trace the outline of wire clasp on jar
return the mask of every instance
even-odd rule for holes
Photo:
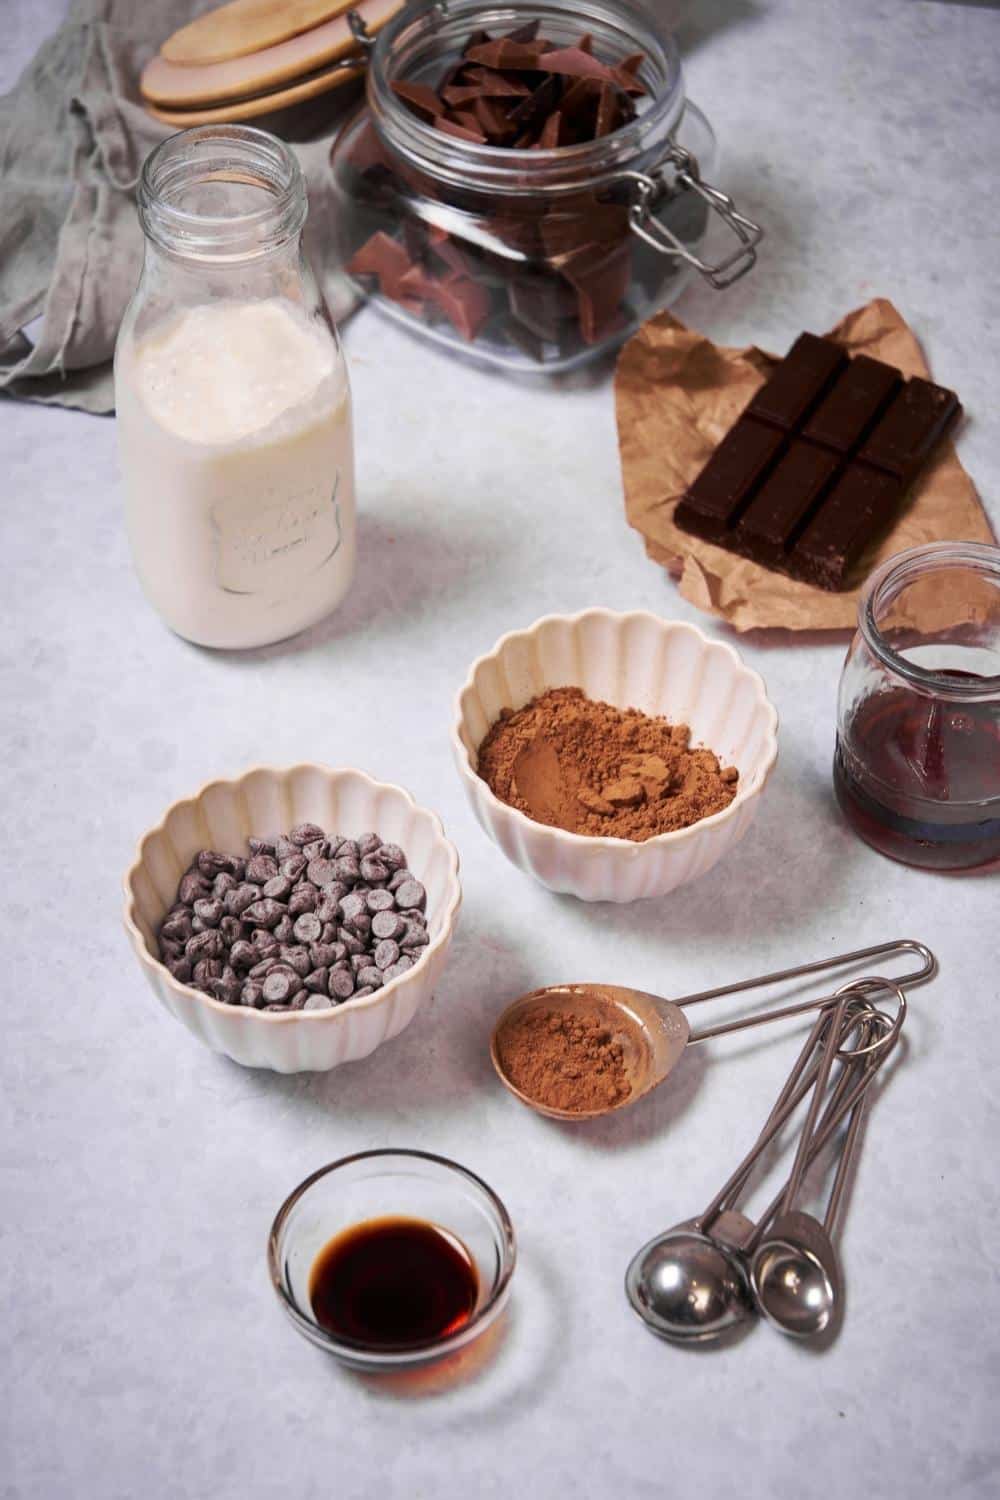
[[[698,270],[713,287],[721,289],[730,285],[752,268],[756,261],[756,247],[764,236],[763,228],[737,211],[730,197],[701,179],[697,158],[690,152],[673,142],[668,150],[661,166],[654,175],[628,171],[623,176],[633,184],[635,195],[629,209],[629,226],[642,240],[662,254],[682,259]],[[664,196],[675,199],[682,191],[693,191],[713,211],[717,214],[740,241],[739,247],[727,257],[715,264],[706,261],[681,241],[652,210]],[[674,180],[669,185],[662,175],[662,165],[674,167]]]

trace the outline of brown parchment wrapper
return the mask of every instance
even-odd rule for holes
[[[859,587],[836,593],[824,591],[765,568],[682,531],[672,523],[675,505],[779,359],[757,348],[735,349],[718,346],[665,311],[646,323],[620,352],[615,379],[616,411],[628,523],[642,534],[648,555],[679,575],[680,593],[703,611],[722,617],[738,631],[770,627],[803,630],[854,628]],[[879,561],[912,546],[936,540],[993,541],[991,529],[972,483],[950,440],[943,442],[914,485],[891,531],[862,559],[856,574],[861,581]],[[877,299],[848,314],[828,335],[853,355],[862,352],[897,366],[906,376],[930,374],[916,337],[890,301]]]

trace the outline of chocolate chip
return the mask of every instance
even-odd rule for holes
[[[379,940],[388,939],[397,939],[407,931],[407,925],[401,916],[395,911],[382,909],[376,912],[372,919],[371,931],[373,936]]]
[[[264,1002],[262,985],[249,978],[243,985],[240,995],[240,1004],[252,1008],[261,1008]]]
[[[337,879],[337,870],[335,861],[322,856],[311,859],[308,864],[307,871],[308,880],[318,887],[328,886]]]
[[[238,1004],[242,986],[241,982],[230,969],[228,974],[224,973],[221,977],[209,981],[208,988],[211,994],[217,999],[226,1004]]]
[[[388,867],[393,872],[406,868],[406,857],[404,852],[397,844],[385,843],[378,847],[378,857],[380,862]]]
[[[340,906],[340,915],[345,924],[351,919],[366,912],[367,907],[366,896],[361,893],[352,892],[341,899]]]
[[[338,929],[337,936],[338,941],[345,946],[348,954],[358,954],[364,951],[364,944],[357,935],[342,926]]]
[[[277,969],[269,973],[263,982],[263,997],[266,1002],[284,1004],[294,992],[296,987],[296,979],[286,971]]]
[[[287,876],[279,873],[268,879],[263,885],[261,894],[266,898],[286,903],[293,890],[293,883]]]
[[[275,936],[278,941],[282,943],[286,943],[291,941],[293,934],[293,925],[291,919],[286,912],[281,918],[273,930]]]
[[[402,954],[395,964],[383,971],[383,977],[385,984],[407,972],[413,966],[413,960]]]
[[[298,916],[293,925],[293,934],[296,942],[308,944],[316,942],[320,939],[323,925],[319,918],[312,912],[306,912]]]
[[[221,977],[224,966],[220,958],[201,958],[194,964],[192,972],[192,985],[202,989],[206,989],[210,981]]]
[[[322,921],[336,920],[339,916],[339,902],[350,890],[346,882],[336,881],[323,888],[316,909]]]
[[[183,984],[187,984],[192,976],[193,966],[190,960],[185,957],[180,957],[169,960],[166,965],[169,971],[176,980]]]
[[[358,843],[351,839],[344,839],[338,842],[336,849],[336,856],[339,858],[351,858],[356,862],[360,859],[360,851]]]
[[[297,845],[292,842],[286,835],[279,835],[275,841],[274,853],[279,865],[288,858],[296,855],[300,852]]]
[[[345,919],[344,926],[362,940],[367,939],[371,930],[371,917],[365,911]]]
[[[357,841],[358,855],[362,858],[373,853],[381,847],[381,841],[379,835],[374,832],[367,832],[359,837]]]
[[[320,941],[325,944],[335,942],[337,937],[337,931],[338,923],[331,921],[324,922]]]
[[[160,929],[160,938],[185,943],[193,933],[191,914],[186,911],[181,911],[165,920]]]
[[[326,839],[322,838],[313,841],[303,847],[302,852],[305,858],[311,862],[326,855],[328,848],[328,843]]]
[[[204,959],[214,959],[221,958],[224,950],[223,939],[217,929],[209,929],[190,938],[185,945],[185,956],[194,962]]]
[[[316,1011],[329,1009],[333,1007],[334,1002],[326,996],[318,993],[309,995],[303,1006],[303,1011]]]
[[[202,876],[211,880],[223,870],[232,873],[236,862],[235,857],[209,850],[201,850],[196,859],[197,867]]]
[[[308,862],[302,854],[296,850],[293,854],[282,860],[280,866],[280,872],[293,882],[297,881],[306,868]]]
[[[273,855],[275,851],[275,840],[273,836],[271,837],[248,837],[248,845],[252,855],[261,854],[269,854]]]
[[[230,947],[242,939],[244,928],[239,918],[227,915],[220,920],[219,930],[225,944]]]
[[[387,888],[391,893],[397,891],[401,885],[413,878],[407,868],[404,866],[396,870],[390,877]]]
[[[212,895],[218,899],[223,899],[229,891],[236,888],[237,882],[234,876],[226,871],[222,871],[215,878],[212,884]]]
[[[380,970],[385,970],[395,963],[399,959],[400,951],[398,944],[393,939],[384,939],[377,944],[374,953],[374,964]]]
[[[227,893],[224,899],[224,904],[228,915],[241,916],[251,904],[258,900],[261,894],[260,890],[252,883],[244,882],[236,886]]]
[[[383,980],[382,970],[370,964],[366,964],[356,972],[356,980],[359,985],[369,987],[373,989],[381,987]]]
[[[235,941],[230,950],[230,962],[235,969],[243,969],[250,970],[259,960],[257,951],[251,942],[244,940]]]
[[[279,947],[278,939],[270,932],[263,928],[257,928],[252,934],[250,940],[257,952],[259,958],[272,957],[277,955]]]
[[[429,943],[429,936],[425,929],[414,926],[408,928],[405,934],[399,941],[400,950],[411,950],[425,946]]]
[[[384,889],[376,889],[368,892],[366,896],[366,906],[369,913],[373,916],[379,912],[384,912],[392,909],[394,905],[394,899],[392,893]]]
[[[281,947],[280,954],[281,961],[289,965],[299,976],[304,978],[310,971],[312,967],[310,956],[307,947],[295,945],[287,945]]]
[[[332,873],[334,879],[352,885],[360,879],[360,866],[356,856],[352,855],[343,856],[338,853],[337,857],[332,863]]]
[[[328,967],[320,966],[311,971],[304,979],[304,988],[311,993],[327,993],[329,971]]]
[[[323,830],[313,823],[303,822],[290,830],[288,837],[290,842],[300,848],[313,841],[325,839],[326,835]]]
[[[355,986],[354,976],[348,969],[336,968],[330,972],[328,980],[328,991],[331,998],[338,1000],[345,1000],[353,994]]]
[[[352,997],[355,1000],[374,993],[374,987],[370,986],[363,986],[356,989]]]
[[[246,861],[246,874],[247,880],[252,880],[253,885],[267,885],[268,880],[273,880],[277,873],[277,860],[272,853],[257,853]]]
[[[206,927],[218,927],[224,912],[223,901],[213,898],[201,898],[194,902],[193,912]]]
[[[255,965],[251,967],[248,973],[248,978],[252,980],[262,980],[278,962],[277,957],[268,957],[258,961]]]
[[[426,899],[425,889],[419,881],[411,877],[410,879],[400,885],[395,892],[396,905],[399,910],[407,910],[424,907]]]
[[[254,925],[274,929],[286,913],[286,907],[277,901],[269,898],[264,898],[254,903],[247,908],[243,914],[244,920]]]
[[[188,905],[192,904],[195,900],[207,896],[211,888],[210,883],[197,869],[191,869],[183,876],[178,887],[178,896],[180,901]]]

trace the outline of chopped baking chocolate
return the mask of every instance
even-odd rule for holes
[[[419,221],[420,201],[436,196],[413,163],[390,153],[369,127],[353,162],[364,184],[364,200],[387,209],[405,196],[409,208],[360,245],[347,267],[353,274],[376,277],[379,291],[414,317],[447,319],[464,339],[475,339],[487,328],[545,360],[544,344],[554,344],[561,355],[604,339],[624,323],[623,304],[629,291],[636,248],[630,235],[628,194],[618,188],[539,196],[527,206],[491,204],[467,241],[457,226],[448,232]],[[646,92],[638,77],[643,53],[616,60],[597,56],[589,32],[569,45],[542,37],[538,20],[499,36],[477,30],[435,84],[397,80],[391,86],[401,105],[458,143],[521,151],[555,151],[608,136],[637,116],[633,97]],[[551,290],[548,296],[533,285],[543,279]]]
[[[892,520],[907,487],[962,409],[954,393],[921,378],[905,382],[895,367],[861,354],[851,359],[832,341],[804,333],[717,447],[677,507],[674,518],[680,527],[763,565],[829,590],[844,588],[862,554]]]

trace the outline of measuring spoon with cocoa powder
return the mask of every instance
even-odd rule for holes
[[[601,1117],[633,1103],[662,1083],[677,1065],[686,1047],[719,1036],[836,1005],[838,996],[827,995],[692,1032],[684,1008],[704,1001],[880,957],[909,953],[919,956],[920,967],[893,980],[902,989],[930,980],[937,970],[937,959],[924,943],[904,938],[672,999],[618,985],[577,983],[550,986],[527,993],[506,1007],[493,1026],[490,1050],[492,1063],[503,1085],[526,1106],[549,1118],[574,1121]],[[607,1100],[595,1105],[588,1099],[581,1101],[582,1107],[570,1108],[533,1095],[516,1065],[518,1049],[512,1044],[533,1018],[570,1017],[607,1034],[624,1075],[626,1089],[609,1089]],[[561,1084],[572,1083],[571,1075],[564,1076]]]

